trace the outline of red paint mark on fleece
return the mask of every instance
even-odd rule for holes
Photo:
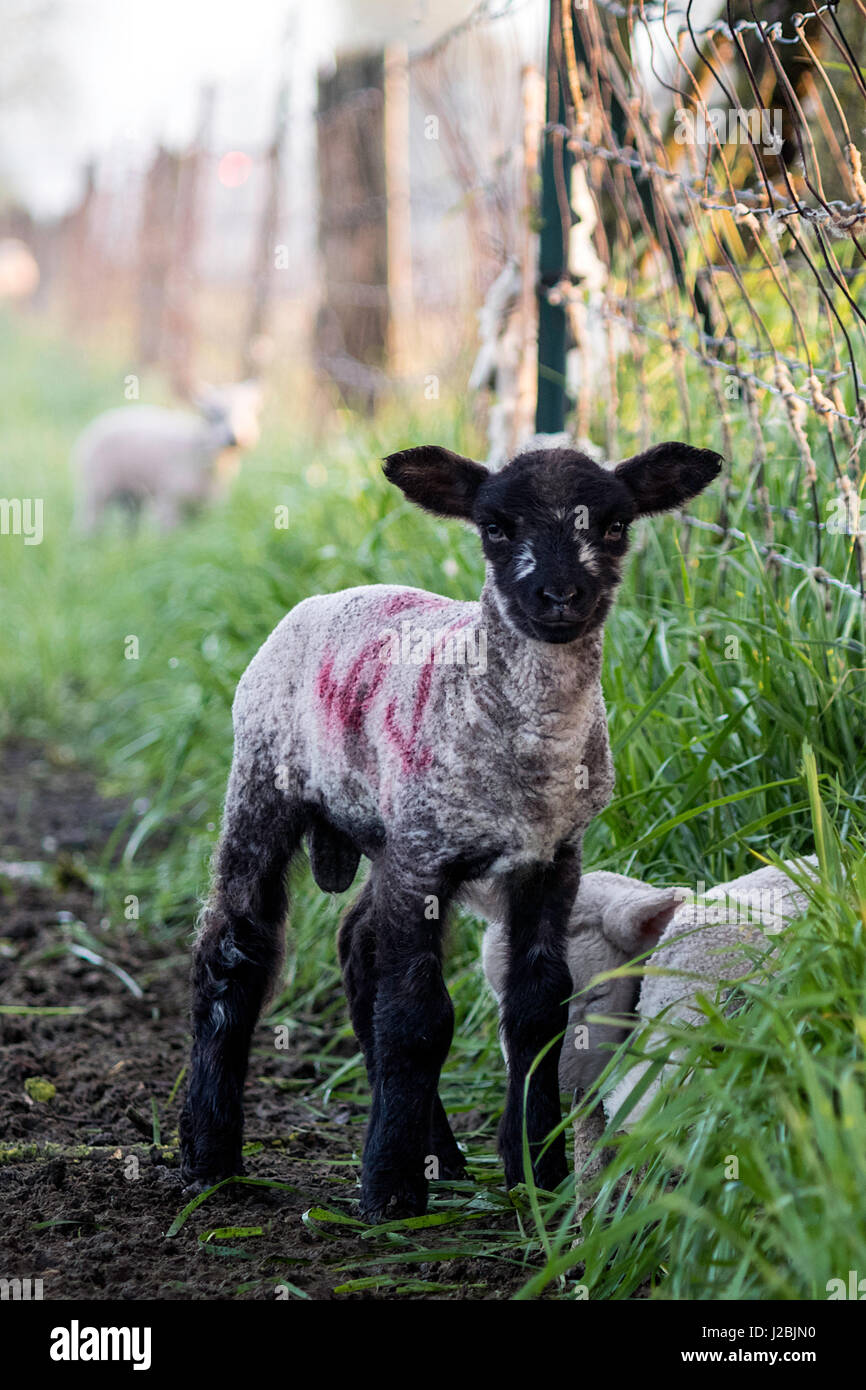
[[[410,727],[408,733],[399,727],[396,720],[397,698],[392,699],[387,706],[384,722],[385,731],[400,753],[403,772],[407,775],[423,771],[431,765],[433,754],[432,747],[419,745],[420,726],[429,697],[432,682],[435,654],[435,647],[422,666],[417,687]],[[449,638],[471,621],[471,615],[467,615],[448,627],[437,632],[435,637],[441,651]]]
[[[340,740],[347,736],[363,737],[365,730],[365,721],[389,668],[382,655],[382,640],[378,638],[364,645],[342,678],[334,676],[335,654],[327,652],[318,673],[315,687],[328,741]],[[433,668],[429,661],[421,668],[409,731],[405,732],[398,725],[396,717],[397,696],[389,701],[383,719],[384,732],[400,753],[403,774],[410,775],[428,767],[432,759],[432,749],[419,749],[417,745],[421,719],[429,697]]]
[[[421,721],[429,696],[433,671],[432,660],[422,666],[417,688],[410,727],[407,733],[398,726],[396,719],[396,698],[392,699],[387,706],[384,721],[384,730],[400,753],[403,773],[407,775],[420,772],[429,767],[432,761],[432,750],[429,746],[419,747],[418,742]]]
[[[365,722],[388,669],[383,653],[384,636],[380,634],[362,647],[341,679],[334,675],[335,653],[326,651],[316,679],[316,693],[324,718],[327,739],[341,739],[348,735],[363,737]],[[434,655],[432,651],[420,670],[409,729],[400,728],[397,719],[398,696],[394,696],[388,703],[383,718],[383,731],[399,753],[404,776],[419,774],[431,765],[433,749],[419,744],[420,728],[429,698],[433,675]],[[402,593],[389,597],[380,607],[380,618],[391,618],[409,609],[430,611],[449,606],[452,601],[438,596]],[[472,621],[468,614],[437,634],[437,640],[441,643]]]
[[[362,735],[365,719],[388,668],[382,658],[382,639],[377,637],[364,645],[352,662],[342,679],[335,678],[333,672],[336,657],[332,652],[326,654],[317,676],[316,691],[324,716],[328,737],[341,737],[347,734]]]
[[[382,602],[379,615],[383,618],[393,617],[409,609],[430,611],[450,605],[454,601],[441,596],[408,592],[393,595]]]

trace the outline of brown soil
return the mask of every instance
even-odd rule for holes
[[[448,1258],[447,1247],[458,1245],[460,1226],[418,1233],[417,1246],[442,1248],[444,1259],[405,1263],[401,1288],[334,1293],[347,1280],[398,1272],[380,1257],[405,1247],[301,1218],[314,1207],[353,1217],[364,1112],[358,1104],[322,1099],[308,1055],[321,1050],[321,1033],[309,1019],[292,1036],[291,1051],[277,1054],[270,1034],[260,1033],[247,1087],[247,1140],[260,1145],[247,1161],[248,1176],[289,1183],[291,1189],[231,1185],[214,1191],[171,1238],[166,1233],[186,1204],[176,1169],[176,1130],[183,1085],[175,1087],[188,1055],[186,947],[147,940],[133,923],[109,926],[87,881],[87,866],[97,860],[125,807],[102,799],[88,774],[29,744],[0,747],[0,861],[43,861],[43,882],[0,875],[0,1007],[78,1007],[81,1012],[51,1017],[0,1011],[0,1277],[42,1279],[45,1299],[267,1299],[304,1293],[316,1299],[355,1297],[503,1298],[526,1278],[518,1266],[494,1259]],[[144,992],[140,1000],[116,974],[70,952],[78,921]],[[57,1089],[50,1100],[34,1098],[32,1078],[44,1078]],[[488,1228],[513,1227],[513,1215],[506,1212],[482,1223]],[[261,1234],[245,1234],[202,1236],[224,1227],[251,1228]],[[153,1144],[153,1101],[157,1108],[160,1145]]]

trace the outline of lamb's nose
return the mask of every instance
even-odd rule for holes
[[[549,589],[542,589],[543,597],[556,606],[563,608],[575,600],[578,596],[578,591],[574,590],[564,593],[559,593]]]

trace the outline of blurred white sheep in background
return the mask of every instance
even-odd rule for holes
[[[102,414],[89,424],[77,441],[72,456],[76,498],[76,526],[87,534],[98,527],[110,505],[122,504],[136,511],[147,508],[163,531],[173,528],[187,513],[224,496],[239,470],[241,451],[252,449],[258,441],[262,391],[260,384],[253,380],[227,386],[202,388],[193,400],[199,412],[134,403]]]

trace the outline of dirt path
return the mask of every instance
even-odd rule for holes
[[[91,777],[30,745],[0,747],[0,923],[0,1277],[42,1279],[45,1299],[172,1299],[311,1297],[504,1297],[524,1281],[515,1265],[495,1259],[414,1260],[410,1241],[402,1284],[394,1279],[394,1244],[303,1214],[319,1206],[352,1218],[364,1114],[361,1106],[334,1101],[324,1108],[305,1054],[322,1046],[312,1019],[292,1035],[291,1053],[276,1053],[270,1035],[255,1049],[247,1093],[247,1139],[261,1146],[247,1161],[248,1175],[288,1183],[292,1189],[232,1185],[214,1192],[173,1237],[166,1234],[186,1204],[177,1179],[175,1139],[187,1047],[186,950],[156,950],[128,925],[108,927],[86,882],[86,865],[98,855],[125,808],[98,797]],[[74,923],[82,923],[110,962],[128,975],[142,998],[118,975],[68,949],[81,941]],[[341,1291],[346,1281],[389,1279],[389,1288]],[[57,1015],[10,1012],[23,1006],[28,1009],[75,1008],[78,1012]],[[513,1225],[513,1213],[491,1216],[487,1226]],[[51,1099],[41,1099],[40,1080],[55,1088]],[[456,1240],[444,1232],[438,1238],[444,1253]],[[436,1245],[438,1234],[424,1231],[424,1245]],[[33,860],[44,864],[40,882],[33,875]],[[154,1105],[161,1143],[154,1143]]]

